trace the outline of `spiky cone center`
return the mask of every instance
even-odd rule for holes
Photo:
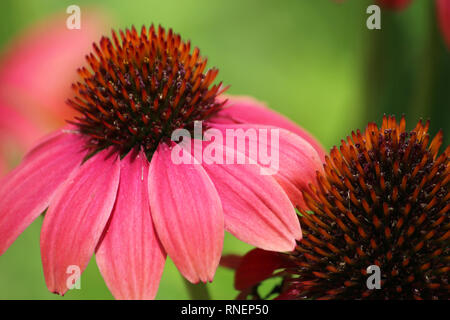
[[[381,128],[370,122],[364,134],[359,131],[342,141],[339,149],[334,147],[326,161],[324,173],[317,173],[317,184],[311,186],[304,196],[310,211],[303,211],[300,220],[304,237],[291,257],[298,267],[288,271],[297,276],[290,280],[290,290],[299,298],[330,299],[448,299],[450,289],[448,281],[450,255],[449,244],[450,233],[449,214],[450,203],[449,184],[449,166],[450,146],[438,157],[438,150],[442,142],[442,131],[431,141],[428,133],[429,123],[420,123],[409,133],[405,131],[405,118],[397,123],[394,117],[384,116]],[[369,276],[365,270],[372,265],[379,265],[381,273],[381,289],[369,289],[366,282]]]
[[[216,97],[225,90],[220,84],[212,85],[218,73],[218,69],[213,68],[206,71],[207,59],[202,57],[198,48],[191,49],[190,41],[184,42],[178,34],[174,34],[170,28],[167,33],[161,26],[157,29],[152,25],[148,29],[143,26],[139,35],[134,27],[118,33],[112,30],[112,40],[103,36],[98,45],[94,43],[94,53],[85,56],[90,69],[83,67],[77,70],[82,80],[72,85],[76,95],[67,103],[82,114],[69,122],[77,126],[88,139],[87,147],[94,152],[113,146],[120,152],[122,156],[134,148],[142,148],[149,158],[160,142],[169,139],[174,130],[183,128],[192,131],[194,121],[207,119],[215,114],[225,102],[217,102]]]

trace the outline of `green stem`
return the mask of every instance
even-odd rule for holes
[[[431,1],[424,1],[421,5],[425,13],[421,14],[417,11],[414,15],[400,12],[393,12],[385,9],[382,14],[382,30],[367,30],[365,34],[368,40],[368,46],[365,71],[365,121],[375,121],[379,122],[383,113],[396,115],[398,117],[405,113],[407,122],[412,126],[421,118],[425,120],[431,119],[430,135],[434,136],[441,127],[445,132],[450,129],[449,119],[450,115],[450,92],[447,87],[450,80],[450,52],[445,46],[437,21],[435,2]],[[416,18],[424,33],[420,33],[416,27],[412,33],[410,26],[414,23]],[[448,133],[444,138],[444,147],[450,139]]]
[[[183,279],[186,287],[188,291],[189,295],[192,300],[211,300],[211,297],[208,290],[207,285],[203,283],[195,284],[190,283],[189,281],[184,278]]]
[[[423,101],[422,102],[428,111],[427,116],[431,119],[432,127],[430,131],[431,135],[436,134],[439,129],[443,129],[445,134],[443,146],[445,147],[450,141],[448,133],[450,126],[448,119],[450,119],[450,94],[448,90],[448,84],[450,81],[450,50],[446,47],[440,30],[439,29],[435,7],[432,3],[429,8],[430,19],[429,34],[429,41],[423,64],[424,68],[428,68],[428,81],[422,86],[425,92]]]
[[[414,70],[411,66],[412,57],[410,44],[406,37],[407,33],[407,28],[398,13],[384,10],[382,18],[382,30],[367,30],[366,35],[368,42],[368,47],[366,59],[365,80],[366,85],[365,90],[365,122],[370,121],[380,122],[381,118],[384,113],[400,116],[404,113],[409,115],[409,106],[414,87],[413,88]]]

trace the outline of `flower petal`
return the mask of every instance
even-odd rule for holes
[[[326,153],[321,144],[307,131],[284,116],[270,109],[262,103],[253,98],[244,96],[240,97],[227,96],[223,96],[223,99],[229,99],[224,108],[210,121],[213,122],[227,124],[239,123],[244,124],[256,124],[272,126],[288,130],[298,135],[309,143],[317,152],[321,160],[324,160]]]
[[[44,139],[40,144],[27,155],[22,163],[0,181],[0,255],[4,253],[21,232],[37,217],[47,208],[57,189],[80,164],[85,155],[82,149],[84,145],[79,135],[66,133],[60,130]]]
[[[149,190],[150,206],[153,219],[158,235],[166,251],[185,278],[194,283],[212,281],[214,274],[219,262],[223,244],[224,230],[222,207],[216,189],[201,165],[197,164],[173,164],[171,157],[172,148],[161,142],[151,161],[149,173]]]
[[[45,278],[48,289],[55,293],[63,294],[69,289],[71,272],[77,271],[76,275],[80,275],[87,265],[94,251],[111,213],[116,197],[120,174],[120,162],[116,154],[111,155],[107,149],[93,156],[74,172],[70,176],[64,184],[57,190],[56,194],[49,207],[41,231],[41,254]]]
[[[236,270],[239,266],[242,261],[242,256],[234,254],[226,254],[228,255],[224,255],[221,257],[220,266],[234,270]]]
[[[148,196],[148,172],[149,164],[144,153],[140,152],[137,156],[135,152],[130,152],[121,162],[120,182],[115,205],[107,228],[96,252],[96,261],[108,287],[116,299],[153,299],[156,295],[164,267],[166,255],[157,237],[151,217]]]
[[[256,164],[250,164],[248,159],[242,164],[226,164],[226,153],[233,155],[234,151],[219,144],[215,145],[215,152],[223,156],[219,163],[213,161],[206,152],[197,149],[202,146],[194,142],[194,155],[203,154],[202,165],[213,182],[222,202],[225,225],[225,229],[241,240],[252,245],[268,250],[279,251],[288,251],[293,250],[296,244],[295,240],[301,238],[301,231],[299,221],[294,208],[286,194],[277,182],[272,176],[261,174],[261,167]],[[209,144],[204,142],[203,149]]]
[[[256,135],[247,135],[249,141],[255,143],[259,148],[264,147],[268,150],[273,150],[279,154],[279,168],[274,177],[284,190],[295,207],[305,208],[302,191],[306,189],[310,183],[315,183],[316,179],[316,171],[323,171],[323,164],[314,148],[305,140],[299,136],[289,131],[268,126],[245,124],[246,125],[238,124],[210,124],[211,127],[218,129],[226,136],[226,129],[237,130],[241,129],[244,133],[250,130],[256,130]],[[278,141],[272,141],[271,137],[264,139],[259,138],[260,130],[265,130],[269,133],[271,129],[278,129],[279,135]],[[247,147],[247,150],[239,150],[260,164],[262,163],[258,157],[258,152],[250,152]],[[236,135],[239,131],[234,131]]]
[[[268,278],[272,277],[275,270],[284,267],[291,266],[291,263],[281,253],[266,251],[259,249],[253,249],[245,255],[236,271],[235,278],[235,288],[238,290],[243,290],[253,286]]]

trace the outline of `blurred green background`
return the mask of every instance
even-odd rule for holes
[[[201,49],[203,55],[209,56],[209,65],[220,68],[218,79],[232,86],[227,93],[254,96],[309,130],[329,149],[353,130],[364,127],[369,120],[379,122],[384,113],[406,114],[411,129],[420,117],[432,120],[432,133],[441,128],[447,131],[446,143],[448,145],[450,93],[450,56],[441,39],[437,25],[433,1],[416,0],[409,8],[401,12],[382,12],[382,30],[369,31],[366,27],[366,8],[372,1],[350,0],[339,4],[331,0],[300,0],[284,1],[262,0],[238,0],[216,1],[204,0],[182,1],[141,0],[75,1],[3,0],[0,5],[0,47],[5,46],[25,28],[53,13],[64,13],[69,5],[76,4],[81,7],[81,12],[95,8],[105,11],[111,18],[110,25],[105,25],[105,30],[155,23],[172,28]],[[39,233],[43,218],[39,218],[18,239],[0,259],[0,299],[111,299],[112,297],[102,279],[93,258],[81,278],[81,290],[71,290],[62,298],[48,292],[44,283],[39,248]],[[156,299],[187,299],[188,295],[183,282],[173,263],[168,260]],[[219,268],[213,283],[208,285],[214,299],[233,299],[237,293],[233,288],[233,276],[230,270]],[[223,253],[245,253],[250,247],[227,235]]]

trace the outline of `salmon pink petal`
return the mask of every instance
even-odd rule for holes
[[[148,194],[148,172],[149,164],[145,155],[142,151],[138,156],[135,152],[130,152],[121,162],[120,181],[115,205],[108,225],[96,252],[97,263],[108,287],[116,299],[153,299],[156,295],[165,262],[166,255],[156,235],[150,213]]]
[[[441,31],[448,49],[449,48],[450,50],[450,1],[446,0],[437,0],[436,4],[437,8],[437,13],[439,21]]]
[[[238,97],[224,96],[223,99],[227,98],[228,100],[224,107],[215,117],[211,119],[211,122],[224,123],[241,123],[267,125],[282,128],[292,132],[298,135],[312,145],[322,160],[324,160],[326,153],[324,149],[321,145],[312,135],[295,123],[284,116],[270,109],[260,102],[250,97]]]
[[[74,148],[70,150],[74,150],[76,154],[81,154],[84,158],[87,154],[87,151],[85,147],[85,141],[83,136],[73,125],[68,125],[63,128],[59,130],[53,132],[37,140],[36,144],[25,154],[23,162],[33,161],[33,159],[37,158],[48,149],[52,149],[53,145],[57,146],[67,145],[67,147],[73,146]],[[60,137],[67,137],[61,142],[55,138]],[[77,139],[77,143],[74,145],[73,139]]]
[[[58,189],[54,198],[51,202],[43,223],[41,234],[41,254],[45,278],[48,289],[53,293],[64,294],[72,285],[71,281],[75,279],[86,267],[96,247],[111,213],[116,197],[120,174],[120,162],[117,155],[113,155],[107,150],[103,150],[92,157],[70,175],[66,182]]]
[[[47,208],[57,189],[80,164],[85,155],[82,149],[84,144],[79,135],[67,133],[60,130],[44,139],[36,148],[32,150],[20,165],[0,181],[0,254],[3,254],[22,231]]]
[[[316,182],[316,171],[323,171],[323,164],[314,148],[305,140],[299,136],[287,130],[266,126],[246,124],[247,125],[233,124],[229,124],[225,125],[221,124],[210,124],[210,126],[220,130],[226,138],[227,130],[233,130],[236,135],[240,129],[243,133],[255,131],[254,135],[248,134],[247,136],[250,142],[254,142],[259,148],[263,146],[267,150],[273,150],[278,153],[279,168],[274,177],[284,190],[295,207],[305,208],[302,192],[309,184]],[[258,152],[249,152],[249,150],[243,150],[249,157],[261,164],[258,154]],[[272,141],[271,132],[272,128],[278,130],[279,134],[278,140]],[[260,134],[267,139],[260,139]]]
[[[213,182],[222,202],[225,225],[225,229],[241,240],[252,245],[268,250],[279,251],[289,251],[294,249],[296,239],[301,239],[301,231],[299,221],[294,208],[286,194],[277,182],[272,176],[261,174],[261,167],[256,164],[250,164],[248,158],[244,164],[226,164],[226,153],[234,154],[234,151],[221,145],[215,145],[215,152],[224,156],[222,159],[213,159],[209,157],[208,152],[203,152],[203,167]],[[194,154],[202,154],[197,149],[202,146],[194,143]],[[207,150],[208,143],[204,143],[203,150]]]
[[[224,226],[222,208],[219,196],[212,182],[200,164],[194,163],[194,159],[190,158],[192,164],[176,164],[172,162],[171,156],[172,148],[162,142],[152,157],[149,173],[149,190],[150,206],[153,219],[158,235],[166,251],[184,277],[193,283],[211,281],[214,275],[220,259],[223,244]]]
[[[258,284],[262,281],[273,276],[275,270],[282,268],[288,267],[293,265],[285,257],[285,256],[279,253],[266,251],[259,249],[253,249],[244,256],[236,271],[235,278],[235,288],[238,290],[243,290]]]

